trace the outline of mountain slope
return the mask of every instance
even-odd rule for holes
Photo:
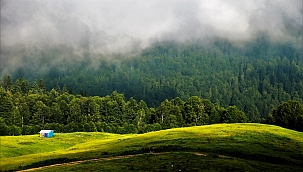
[[[70,62],[68,57],[74,54],[65,55],[64,48],[52,49],[44,48],[42,53],[37,52],[33,60],[30,59],[12,75],[14,79],[21,77],[31,81],[43,78],[48,88],[55,88],[57,84],[62,88],[65,84],[70,92],[86,95],[96,95],[103,96],[111,94],[114,90],[125,95],[128,100],[131,96],[138,100],[143,100],[151,107],[155,107],[165,100],[179,97],[184,100],[192,96],[198,96],[220,104],[225,107],[235,105],[247,114],[249,120],[259,122],[262,118],[266,118],[273,107],[291,99],[302,101],[303,93],[303,67],[302,49],[297,48],[290,43],[281,43],[273,42],[265,35],[261,35],[255,39],[246,43],[240,48],[226,40],[220,39],[214,40],[212,44],[206,45],[202,43],[188,44],[180,44],[172,42],[159,43],[144,50],[140,54],[129,57],[120,54],[107,57],[101,57],[91,54],[84,54],[76,61]]]

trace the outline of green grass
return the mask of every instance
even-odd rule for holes
[[[98,169],[98,171],[160,171],[166,169],[165,171],[177,171],[170,166],[175,164],[184,171],[199,171],[199,169],[204,169],[204,171],[216,171],[225,170],[240,171],[244,169],[248,171],[273,171],[302,171],[303,157],[303,133],[294,131],[271,125],[255,124],[217,124],[213,125],[171,129],[143,134],[135,134],[123,135],[104,133],[55,133],[54,138],[39,138],[38,135],[24,136],[10,136],[0,137],[1,141],[1,170],[10,170],[23,169],[61,162],[65,162],[79,160],[85,160],[95,158],[112,157],[122,155],[137,154],[153,152],[170,152],[163,154],[145,154],[129,158],[85,163],[69,166],[53,167],[44,169],[41,171],[76,171],[89,171],[89,169]],[[208,156],[199,156],[193,152],[199,152]]]
[[[143,171],[141,172],[151,171],[155,172],[160,171],[191,171],[189,172],[196,171],[273,171],[277,172],[292,171],[298,171],[298,168],[294,167],[290,165],[284,165],[265,163],[250,160],[235,158],[223,157],[212,155],[203,156],[191,153],[183,152],[173,152],[159,155],[155,154],[146,154],[130,158],[125,158],[107,161],[99,161],[95,162],[83,163],[77,165],[57,167],[45,168],[38,171],[48,172],[55,171],[59,172],[76,171],[92,171],[92,169],[98,169],[97,171],[115,172],[120,171],[126,172],[130,171]]]

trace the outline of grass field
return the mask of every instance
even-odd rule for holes
[[[303,133],[294,131],[271,125],[255,124],[214,124],[214,125],[180,128],[165,130],[143,134],[133,134],[125,135],[91,132],[93,133],[55,133],[54,138],[39,138],[38,135],[22,136],[1,136],[1,170],[5,171],[30,168],[59,163],[93,159],[98,158],[104,158],[97,161],[87,161],[78,164],[53,167],[40,169],[40,171],[149,171],[260,171],[303,171]],[[137,155],[127,157],[123,155]],[[123,157],[121,158],[111,158],[113,157]]]

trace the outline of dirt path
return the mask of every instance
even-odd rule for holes
[[[137,154],[129,155],[117,156],[105,158],[99,158],[86,160],[82,160],[70,162],[64,163],[56,164],[45,166],[34,168],[19,171],[17,172],[22,172],[33,171],[42,169],[51,167],[62,166],[74,165],[79,164],[85,162],[89,162],[104,161],[115,160],[119,159],[135,157],[145,155],[157,155],[173,153],[179,153],[177,152],[167,152],[155,153],[152,152],[148,153]],[[184,153],[189,153],[194,154],[198,156],[208,156],[208,154],[196,152],[181,152]],[[219,155],[219,157],[224,158],[232,158],[227,156],[222,155]]]
[[[103,161],[114,160],[118,159],[129,158],[139,156],[150,154],[155,154],[155,155],[171,153],[169,152],[163,152],[161,153],[147,153],[139,154],[129,155],[117,156],[105,158],[99,158],[95,159],[83,160],[76,161],[64,163],[56,164],[45,166],[34,168],[23,170],[18,171],[18,172],[22,172],[33,171],[46,168],[59,166],[63,166],[74,165],[79,164],[85,162],[90,162]]]

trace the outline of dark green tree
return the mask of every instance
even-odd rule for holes
[[[0,136],[2,136],[9,135],[9,131],[8,127],[6,123],[2,117],[0,117]]]
[[[299,101],[291,100],[281,104],[277,109],[273,109],[273,110],[271,114],[273,119],[272,118],[272,123],[279,126],[283,127],[300,131],[303,131],[302,129],[303,119],[303,106]]]
[[[240,110],[235,106],[229,106],[229,107],[221,112],[221,122],[224,123],[244,123],[248,121],[247,117],[244,112]]]
[[[13,102],[12,96],[10,92],[5,90],[3,87],[0,87],[0,116],[5,122],[8,126],[14,125],[14,110],[15,108]]]
[[[3,77],[3,88],[6,90],[11,90],[12,86],[12,81],[9,75],[7,75]]]

